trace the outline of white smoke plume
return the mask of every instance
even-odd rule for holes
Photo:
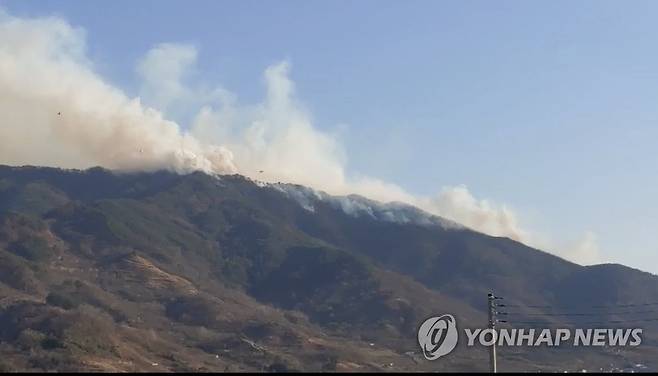
[[[431,198],[428,204],[438,213],[459,223],[467,224],[471,227],[488,234],[500,236],[506,236],[519,241],[528,241],[528,236],[519,226],[516,216],[512,210],[505,206],[499,207],[486,200],[476,200],[464,185],[455,187],[446,187],[440,192],[438,196]]]
[[[235,172],[231,153],[223,146],[205,145],[183,132],[176,123],[166,120],[159,111],[143,106],[138,98],[130,99],[120,90],[108,84],[95,73],[85,54],[84,31],[72,27],[63,20],[55,18],[21,19],[0,11],[0,162],[11,164],[28,164],[67,167],[88,167],[96,165],[123,170],[150,170],[166,168],[180,172],[199,170],[210,172]]]
[[[348,176],[346,153],[334,135],[316,129],[309,114],[297,99],[293,82],[289,78],[289,65],[286,61],[267,68],[264,76],[267,93],[263,103],[239,106],[234,95],[220,87],[210,89],[190,86],[184,78],[195,65],[198,53],[195,47],[177,44],[157,45],[138,62],[137,73],[142,80],[141,95],[151,107],[144,105],[140,98],[130,98],[121,90],[109,84],[94,71],[92,62],[86,57],[84,31],[73,27],[59,17],[28,19],[11,16],[0,9],[0,163],[16,165],[30,164],[74,168],[83,168],[97,165],[125,171],[167,169],[181,173],[197,170],[220,174],[237,172],[259,180],[302,184],[337,195],[356,194],[384,202],[396,201],[410,204],[490,235],[508,237],[543,248],[550,248],[550,244],[539,244],[531,232],[521,228],[515,213],[507,207],[474,198],[465,186],[447,187],[431,198],[415,196],[396,185],[366,176]],[[188,130],[165,118],[165,114],[187,114],[195,112]],[[588,238],[584,262],[596,262],[597,252],[593,238]]]
[[[191,66],[197,61],[197,51],[194,47],[185,45],[164,43],[151,49],[138,63],[137,70],[142,80],[142,85],[140,95],[152,101],[152,105],[164,112],[170,112],[172,105],[183,102],[190,97],[196,97],[199,93],[192,93],[183,85],[183,81]]]

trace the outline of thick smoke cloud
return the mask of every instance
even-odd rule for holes
[[[13,164],[51,165],[65,167],[86,167],[98,165],[121,170],[151,170],[165,168],[181,172],[200,170],[211,172],[235,172],[231,153],[223,146],[205,145],[183,132],[176,123],[166,120],[159,111],[143,106],[138,99],[130,99],[120,90],[108,84],[93,72],[91,63],[86,59],[84,34],[82,30],[75,29],[60,19],[52,18],[30,20],[13,17],[0,12],[0,143],[0,162]]]
[[[161,44],[146,53],[137,65],[137,73],[141,79],[140,98],[130,98],[121,90],[109,84],[93,71],[93,65],[86,57],[84,32],[57,18],[23,19],[0,12],[0,162],[19,166],[25,164],[80,168],[98,165],[123,171],[167,169],[182,173],[198,170],[216,174],[237,173],[268,182],[289,182],[306,185],[335,195],[358,194],[375,200],[405,202],[493,236],[504,236],[546,249],[552,248],[550,242],[538,241],[540,237],[521,227],[515,213],[507,207],[474,198],[465,186],[446,187],[433,197],[416,197],[398,186],[367,176],[348,174],[346,153],[334,135],[315,129],[310,115],[296,97],[294,84],[289,77],[290,65],[285,61],[265,69],[266,97],[260,104],[240,105],[233,94],[222,88],[195,87],[186,82],[187,74],[194,68],[198,53],[191,45]],[[599,261],[593,236],[587,235],[577,261],[589,263]],[[177,116],[193,114],[187,130],[166,118],[164,114]],[[571,247],[559,247],[562,257],[571,258]]]

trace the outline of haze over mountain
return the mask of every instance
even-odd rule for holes
[[[549,251],[574,261],[589,264],[600,261],[595,237],[588,233],[580,241],[571,242],[522,224],[516,212],[506,205],[474,197],[464,185],[447,186],[432,194],[414,195],[398,185],[373,177],[366,171],[357,174],[349,171],[347,157],[338,135],[315,127],[310,113],[297,96],[294,83],[289,77],[290,63],[286,60],[270,65],[264,73],[266,96],[260,103],[246,105],[238,103],[236,95],[220,86],[191,86],[183,79],[196,68],[198,50],[194,46],[177,43],[161,43],[149,50],[139,62],[137,70],[142,83],[139,97],[132,97],[97,73],[95,63],[88,57],[86,32],[59,17],[28,18],[11,15],[0,8],[0,120],[0,163],[12,165],[34,165],[67,168],[86,168],[95,166],[124,171],[152,171],[162,169],[178,172],[237,173],[259,180],[301,184],[337,195],[359,194],[374,200],[405,202],[493,236],[505,236]],[[170,113],[190,113],[188,124],[177,124],[166,115]],[[422,175],[425,166],[415,166]]]
[[[591,310],[592,306],[614,307],[658,301],[658,277],[619,265],[580,266],[506,238],[488,236],[406,205],[380,203],[357,196],[337,197],[296,185],[260,183],[239,175],[212,176],[199,172],[181,175],[164,171],[145,173],[115,173],[98,167],[87,171],[0,166],[0,366],[4,370],[350,370],[487,370],[486,349],[460,347],[444,359],[430,363],[421,357],[416,340],[416,327],[430,314],[453,313],[463,329],[486,326],[486,294],[492,291],[518,306],[548,305],[557,310]],[[499,350],[499,370],[595,370],[644,364],[655,369],[658,352],[658,327],[650,321],[641,323],[644,332],[640,348],[520,348]],[[546,325],[582,325],[556,316],[532,317]],[[601,313],[597,320],[629,320],[615,309]],[[537,309],[518,308],[519,314],[537,314]],[[656,313],[645,313],[632,319],[656,318]]]

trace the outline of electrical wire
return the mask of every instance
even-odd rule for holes
[[[658,313],[658,310],[647,310],[643,311],[628,311],[606,312],[562,312],[558,313],[554,312],[548,313],[539,313],[533,312],[529,313],[519,312],[496,312],[496,314],[504,315],[521,316],[577,316],[581,317],[586,316],[601,316],[624,315],[636,315],[654,313]]]
[[[651,306],[658,306],[658,302],[653,303],[639,303],[631,304],[609,305],[602,305],[584,306],[579,307],[581,308],[599,309],[622,308],[636,307]],[[529,308],[554,309],[565,308],[548,305],[530,305],[508,304],[496,304],[495,307],[518,308]]]
[[[524,317],[594,317],[624,315],[640,315],[658,313],[658,310],[626,311],[568,312],[508,312],[493,310],[494,317],[501,316],[505,316],[505,320],[500,320],[495,317],[495,322],[512,325],[516,324],[523,325],[590,325],[613,324],[619,324],[645,322],[657,322],[658,318],[642,318],[620,319],[614,319],[594,321],[581,321],[573,322],[574,320],[567,322],[527,321],[522,319]],[[551,310],[556,309],[565,309],[568,307],[559,307],[548,305],[536,305],[500,304],[493,304],[493,308],[520,308],[543,309]],[[658,302],[654,303],[641,303],[610,305],[598,305],[578,308],[603,309],[640,307],[654,306],[658,305]],[[501,297],[496,297],[496,299],[504,299]]]

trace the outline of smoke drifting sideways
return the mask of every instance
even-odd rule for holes
[[[400,187],[368,176],[348,174],[346,154],[335,135],[320,131],[313,126],[310,114],[296,98],[294,84],[289,77],[289,64],[284,62],[268,67],[263,74],[267,91],[263,102],[250,105],[239,105],[234,94],[222,88],[193,87],[184,81],[185,74],[196,65],[197,51],[193,46],[177,44],[161,44],[148,51],[137,65],[137,72],[141,79],[141,98],[129,98],[123,91],[107,82],[94,71],[93,63],[87,58],[85,32],[56,17],[27,19],[10,15],[0,9],[0,163],[15,165],[35,165],[74,168],[100,166],[119,171],[150,171],[164,169],[184,173],[200,170],[212,174],[240,174],[263,181],[301,184],[336,195],[358,194],[378,201],[406,203],[487,234],[508,237],[539,248],[557,250],[557,255],[582,263],[598,263],[599,257],[593,235],[588,233],[582,247],[555,246],[537,234],[522,228],[514,211],[504,206],[474,198],[465,186],[446,187],[432,197],[412,195]],[[167,119],[165,113],[192,113],[190,124],[186,129]]]

